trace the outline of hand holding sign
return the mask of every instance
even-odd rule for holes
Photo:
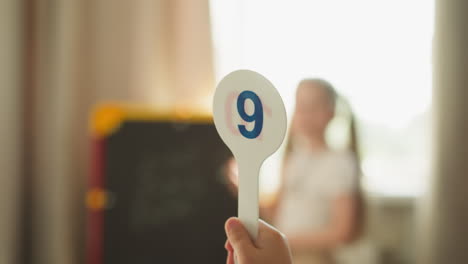
[[[216,89],[213,104],[213,111],[215,126],[220,136],[232,152],[238,164],[239,170],[239,192],[238,211],[239,217],[249,232],[253,240],[257,239],[259,214],[258,181],[259,171],[263,161],[277,150],[283,141],[286,129],[286,116],[284,104],[279,94],[273,85],[264,76],[249,70],[238,70],[229,74],[221,80]]]

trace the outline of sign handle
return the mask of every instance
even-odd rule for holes
[[[257,238],[258,232],[259,206],[259,173],[261,162],[255,162],[251,160],[244,159],[242,162],[238,161],[238,178],[238,188],[239,193],[238,206],[238,214],[239,218],[249,233],[251,240],[255,242]]]

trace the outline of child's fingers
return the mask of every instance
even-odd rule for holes
[[[228,249],[228,254],[226,264],[235,264],[234,261],[234,255],[233,251],[229,251]]]
[[[257,247],[259,248],[263,248],[266,246],[273,244],[287,244],[285,236],[275,228],[262,220],[259,220],[259,235],[257,241]]]
[[[232,252],[233,250],[233,248],[230,242],[228,241],[230,240],[226,240],[225,246],[224,246],[227,251]]]
[[[255,248],[251,240],[247,231],[242,224],[238,218],[232,217],[227,220],[225,226],[226,232],[228,239],[234,250],[240,254],[246,254],[251,251]]]

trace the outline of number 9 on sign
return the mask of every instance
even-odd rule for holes
[[[238,125],[239,130],[241,134],[245,137],[249,139],[253,139],[259,136],[262,130],[263,124],[263,108],[262,103],[260,99],[257,94],[251,91],[246,90],[241,93],[238,97],[237,102],[237,109],[240,116],[244,121],[249,122],[255,122],[253,130],[248,131],[245,125]],[[245,108],[245,102],[248,98],[253,102],[254,106],[254,112],[250,115],[246,113]]]
[[[216,89],[213,99],[213,117],[216,128],[221,138],[231,150],[237,161],[244,158],[253,164],[262,161],[276,150],[282,142],[286,129],[286,115],[284,105],[280,95],[272,83],[263,76],[255,72],[248,70],[238,70],[227,75],[221,80]]]

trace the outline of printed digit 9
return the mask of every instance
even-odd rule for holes
[[[239,130],[241,134],[245,137],[249,139],[253,139],[259,136],[262,130],[263,124],[263,108],[262,103],[260,99],[257,94],[251,91],[246,90],[241,93],[238,97],[237,102],[237,109],[239,114],[241,118],[247,122],[255,122],[254,128],[251,131],[247,130],[245,125],[238,125]],[[254,111],[252,115],[248,115],[245,111],[245,102],[248,98],[253,102],[254,106]]]

